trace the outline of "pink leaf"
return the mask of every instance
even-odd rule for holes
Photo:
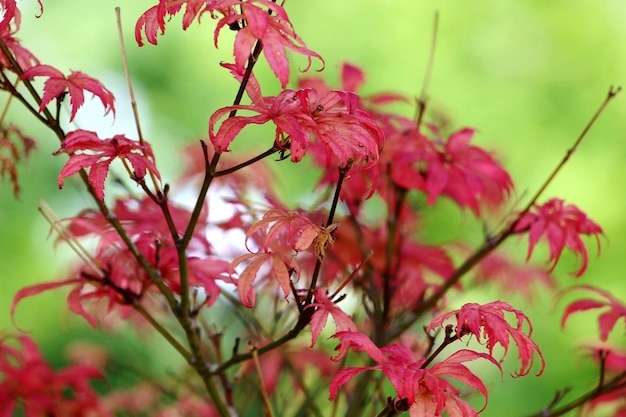
[[[154,157],[150,145],[146,143],[142,144],[136,141],[131,140],[121,135],[117,135],[110,139],[100,139],[94,131],[78,130],[68,133],[60,148],[53,154],[67,153],[71,156],[60,172],[58,179],[59,188],[63,187],[64,179],[78,172],[82,169],[89,169],[89,179],[96,195],[100,200],[104,200],[104,184],[111,162],[118,157],[127,160],[133,168],[135,180],[143,178],[148,170],[157,178],[161,178],[154,162]]]
[[[598,251],[600,251],[599,235],[603,233],[601,228],[574,205],[566,204],[560,199],[551,199],[546,204],[533,206],[532,210],[524,214],[514,226],[517,233],[529,232],[529,246],[527,260],[531,256],[535,246],[541,238],[545,238],[549,246],[550,252],[549,262],[552,261],[551,270],[555,267],[564,249],[568,248],[581,259],[581,266],[574,276],[579,277],[585,272],[588,262],[588,253],[580,235],[595,235]]]
[[[590,286],[584,285],[579,285],[571,288],[563,292],[561,295],[576,289],[581,289],[599,295],[604,300],[597,300],[588,298],[575,301],[568,305],[563,315],[560,325],[564,328],[569,317],[573,313],[606,307],[608,309],[599,316],[598,322],[600,333],[600,339],[605,342],[608,338],[609,334],[620,318],[624,318],[626,328],[626,304],[620,301],[609,292]]]
[[[456,335],[460,339],[467,334],[473,334],[479,342],[484,337],[487,341],[487,347],[491,356],[496,345],[500,344],[505,350],[504,357],[507,354],[511,337],[518,348],[521,366],[515,375],[522,376],[528,374],[533,366],[535,353],[539,356],[542,365],[537,375],[541,375],[545,367],[545,361],[538,347],[530,337],[532,330],[528,317],[505,302],[498,301],[482,305],[471,303],[465,304],[461,309],[452,311],[441,315],[432,320],[427,328],[427,332],[439,326],[443,327],[445,321],[452,317],[456,317]],[[512,313],[517,322],[514,327],[505,318],[505,313]],[[523,326],[526,322],[529,326],[528,333],[524,332]]]
[[[252,259],[251,261],[240,275],[237,284],[238,289],[241,302],[247,307],[252,308],[255,303],[255,295],[253,287],[252,289],[252,284],[256,278],[260,267],[269,259],[269,255],[264,253],[258,254],[245,254],[238,257],[232,262],[231,266],[233,269],[239,264],[245,260]]]
[[[317,287],[314,292],[315,298],[315,302],[307,306],[306,308],[313,308],[317,307],[310,321],[312,336],[311,348],[314,346],[319,335],[325,326],[329,315],[332,315],[334,321],[336,326],[336,332],[340,332],[347,331],[356,332],[357,329],[350,316],[343,311],[331,300],[328,297],[325,290],[320,287]]]
[[[11,308],[10,313],[13,323],[17,327],[18,327],[15,323],[14,318],[14,314],[18,304],[25,298],[33,296],[52,289],[58,288],[62,286],[68,285],[80,282],[80,279],[74,279],[76,278],[62,281],[58,281],[52,282],[35,284],[21,289],[17,293],[14,297]]]
[[[73,120],[78,110],[84,102],[84,91],[88,91],[99,98],[105,110],[105,115],[112,111],[115,116],[114,98],[113,94],[98,81],[81,72],[75,71],[71,71],[70,75],[66,77],[58,70],[48,65],[36,65],[25,71],[20,79],[29,79],[39,76],[44,76],[49,78],[44,83],[44,92],[39,110],[40,113],[52,100],[60,97],[63,93],[67,91],[70,97],[71,111],[70,122]]]

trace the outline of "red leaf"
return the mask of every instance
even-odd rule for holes
[[[104,200],[104,185],[111,162],[117,158],[122,158],[129,162],[134,170],[134,179],[140,179],[144,177],[148,170],[158,178],[161,178],[154,162],[154,157],[150,145],[146,143],[142,144],[127,138],[121,135],[117,135],[110,139],[100,139],[94,131],[78,130],[68,133],[59,150],[53,154],[67,153],[71,156],[60,172],[58,179],[59,188],[63,187],[65,178],[76,173],[82,169],[89,169],[89,179],[96,195],[100,200]]]
[[[36,284],[23,288],[17,292],[18,293],[14,296],[11,308],[10,313],[13,323],[15,327],[19,328],[16,324],[14,320],[15,319],[14,314],[18,304],[25,298],[30,297],[55,288],[80,282],[80,279],[73,278],[68,280],[43,283]]]
[[[16,0],[0,0],[0,9],[3,13],[2,18],[0,21],[0,29],[4,29],[4,28],[8,27],[11,22],[17,14],[19,17],[19,12],[17,8]]]
[[[370,370],[377,369],[376,367],[351,367],[342,370],[335,375],[332,380],[329,386],[329,400],[334,400],[337,394],[337,391],[346,383],[359,373]]]
[[[340,345],[336,348],[342,352],[333,360],[342,359],[350,348],[366,352],[378,365],[368,367],[352,368],[347,368],[339,372],[330,383],[330,399],[334,399],[338,389],[357,374],[369,370],[379,370],[383,372],[397,392],[397,398],[406,401],[410,407],[411,415],[427,415],[440,416],[444,410],[451,416],[475,416],[476,412],[466,403],[459,398],[459,390],[443,377],[454,378],[479,391],[485,398],[485,406],[487,401],[487,390],[483,382],[462,363],[479,359],[485,359],[496,365],[501,370],[500,366],[491,356],[468,350],[461,350],[429,368],[425,367],[425,359],[416,360],[414,354],[405,346],[398,344],[392,344],[380,349],[366,336],[357,332],[339,332],[332,337],[340,339]],[[422,410],[427,414],[419,414]]]
[[[139,46],[143,46],[142,33],[146,33],[147,41],[155,45],[157,44],[157,35],[159,31],[163,34],[165,29],[165,8],[162,6],[166,3],[163,1],[159,1],[159,5],[152,7],[142,14],[138,20],[135,27],[135,38]]]
[[[313,308],[317,307],[310,321],[312,336],[311,348],[314,346],[319,335],[325,326],[329,315],[332,315],[334,321],[336,326],[336,333],[346,331],[356,332],[357,328],[353,322],[351,317],[338,307],[333,301],[329,299],[326,291],[320,287],[317,287],[314,292],[315,298],[315,302],[308,305],[306,308]]]
[[[448,196],[460,206],[470,208],[477,217],[483,206],[496,207],[505,200],[513,186],[510,176],[498,163],[493,156],[481,148],[469,144],[475,130],[467,128],[457,131],[444,140],[437,137],[437,132],[433,129],[436,136],[431,141],[414,126],[400,134],[391,135],[389,141],[392,149],[388,156],[393,163],[391,167],[391,176],[396,183],[408,189],[418,189],[428,194],[427,204],[431,205],[442,195]]]
[[[545,238],[549,246],[550,256],[548,261],[552,261],[551,271],[555,267],[563,251],[566,247],[576,254],[581,260],[581,266],[574,276],[579,277],[585,272],[588,262],[588,253],[580,235],[595,235],[599,254],[600,248],[599,235],[603,233],[601,228],[574,205],[566,204],[560,199],[552,199],[542,205],[536,205],[516,223],[515,228],[516,233],[529,232],[529,246],[527,260],[531,256],[535,246],[541,238]]]
[[[520,376],[528,374],[533,366],[535,352],[539,357],[542,364],[537,376],[541,375],[545,367],[545,361],[538,347],[530,337],[532,330],[528,317],[505,302],[498,301],[482,305],[471,303],[465,304],[461,309],[452,311],[441,315],[432,320],[427,328],[428,332],[439,326],[444,327],[444,322],[454,316],[457,322],[456,327],[456,334],[459,339],[468,334],[474,334],[479,343],[483,337],[487,340],[487,347],[491,356],[496,345],[500,344],[505,350],[504,357],[507,354],[511,337],[518,348],[521,366],[515,375]],[[512,313],[516,320],[516,325],[512,326],[505,317],[505,313]],[[528,333],[524,333],[523,324],[528,323],[529,328]]]
[[[182,9],[182,5],[185,4],[185,12],[183,18],[183,29],[187,29],[196,17],[199,19],[201,15],[207,11],[214,9],[214,4],[205,0],[183,0],[175,2],[164,0],[159,0],[159,4],[152,7],[142,14],[138,20],[135,27],[135,38],[139,46],[143,46],[143,35],[144,33],[149,43],[157,45],[157,36],[160,31],[162,36],[165,32],[166,16],[174,16]]]
[[[115,116],[114,98],[113,94],[98,81],[79,71],[71,71],[69,76],[65,77],[60,71],[48,65],[36,65],[25,71],[20,79],[29,79],[39,76],[44,76],[49,78],[44,83],[44,92],[39,110],[40,113],[52,100],[57,98],[67,91],[70,97],[71,111],[70,122],[73,120],[78,110],[84,102],[84,91],[88,91],[99,98],[105,110],[105,115],[112,111]]]
[[[598,317],[598,322],[600,333],[600,339],[605,342],[608,338],[609,334],[616,324],[619,319],[623,318],[626,326],[626,304],[619,300],[610,293],[594,287],[585,285],[579,285],[571,288],[561,293],[561,296],[566,293],[578,289],[580,289],[594,293],[603,298],[603,300],[597,300],[588,298],[575,301],[568,305],[563,315],[560,325],[564,328],[569,317],[573,313],[606,307],[608,309]]]
[[[237,24],[242,21],[246,21],[244,25],[238,29],[234,47],[235,64],[239,73],[243,73],[246,64],[252,53],[253,47],[257,40],[261,42],[264,54],[272,70],[284,89],[289,80],[289,71],[285,48],[307,57],[308,63],[305,72],[310,67],[312,58],[318,58],[322,63],[322,71],[324,62],[320,55],[308,49],[305,43],[295,32],[283,7],[273,2],[266,0],[251,0],[241,4],[240,11],[227,4],[211,8],[224,16],[219,21],[215,30],[214,39],[216,47],[220,31],[226,26]]]
[[[345,357],[351,348],[357,351],[361,351],[366,353],[375,361],[379,363],[384,363],[386,360],[382,351],[365,335],[359,332],[349,331],[341,331],[343,332],[338,332],[332,336],[332,338],[339,339],[340,343],[334,350],[340,350],[336,357],[332,357],[333,361],[338,361]]]
[[[479,412],[485,409],[487,405],[488,391],[481,379],[474,374],[465,366],[460,364],[478,359],[483,359],[487,360],[493,364],[502,372],[500,364],[489,355],[466,349],[455,352],[444,360],[435,364],[432,368],[433,375],[443,375],[454,378],[479,391],[485,399],[485,403],[483,407]]]
[[[83,289],[83,285],[79,285],[73,289],[68,295],[67,302],[70,310],[79,315],[85,318],[93,328],[96,328],[96,321],[84,308],[81,301],[81,293]]]
[[[101,372],[93,366],[82,364],[74,364],[59,370],[54,370],[44,358],[34,341],[25,335],[20,335],[13,337],[3,337],[0,341],[0,373],[3,377],[0,392],[0,399],[2,405],[0,409],[0,416],[10,417],[16,404],[21,404],[19,415],[34,417],[59,415],[70,416],[110,416],[110,410],[101,404],[98,396],[91,386],[91,380],[95,378],[102,378]],[[13,339],[18,343],[10,343]]]

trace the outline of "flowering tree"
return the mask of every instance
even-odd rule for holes
[[[25,298],[62,287],[67,289],[67,307],[97,329],[105,331],[104,321],[113,317],[143,331],[151,327],[186,364],[163,378],[146,376],[137,385],[118,390],[97,383],[108,379],[122,358],[110,358],[100,348],[83,346],[75,352],[76,363],[60,370],[46,363],[33,339],[17,331],[0,339],[0,416],[84,416],[147,415],[162,416],[311,415],[474,416],[489,407],[485,370],[469,364],[479,362],[494,368],[502,379],[540,376],[548,364],[533,337],[533,324],[523,310],[502,300],[451,307],[468,285],[496,285],[531,296],[537,282],[555,287],[550,275],[565,250],[576,255],[580,263],[571,273],[578,278],[587,270],[589,239],[599,250],[603,229],[574,204],[544,192],[620,88],[611,88],[593,118],[544,183],[522,206],[508,202],[515,191],[511,176],[493,153],[474,144],[476,128],[451,128],[428,117],[424,90],[414,106],[409,95],[390,93],[360,96],[365,71],[351,64],[342,64],[340,81],[332,85],[309,69],[324,70],[323,54],[310,49],[291,23],[286,6],[269,0],[159,1],[137,18],[134,40],[148,48],[173,29],[172,17],[182,15],[182,29],[198,24],[214,24],[214,45],[224,47],[223,32],[234,31],[233,63],[219,63],[240,85],[232,100],[207,116],[207,137],[185,151],[193,162],[180,180],[162,176],[152,147],[143,134],[134,105],[137,130],[106,137],[71,124],[88,96],[98,97],[105,117],[116,117],[115,96],[100,81],[80,71],[64,72],[38,60],[16,37],[22,16],[15,0],[0,0],[0,73],[6,97],[18,102],[59,141],[55,157],[66,158],[57,185],[78,176],[93,204],[67,219],[58,219],[44,202],[40,208],[59,240],[73,248],[81,261],[66,278],[25,287],[15,295],[11,315]],[[560,293],[588,294],[566,305],[562,320],[564,329],[571,314],[600,309],[598,342],[588,348],[598,363],[599,383],[573,399],[559,393],[535,415],[558,416],[580,407],[587,414],[608,403],[617,417],[625,413],[626,353],[606,340],[626,314],[626,305],[608,290],[579,284]],[[421,209],[445,198],[467,215],[496,226],[487,227],[481,244],[474,249],[465,244],[433,245],[421,240],[419,232],[426,216]],[[297,207],[287,205],[272,186],[274,173],[264,163],[270,159],[297,165],[307,158],[320,174],[314,199]],[[19,192],[17,164],[44,138],[29,139],[20,128],[3,119],[0,142],[0,174]],[[506,240],[527,239],[526,262],[541,257],[534,251],[539,244],[549,247],[545,268],[517,263],[499,248]],[[239,137],[253,125],[269,125],[274,134],[257,139],[262,150],[234,151]],[[258,61],[265,59],[277,81],[278,94],[268,95],[254,73]],[[295,80],[286,53],[305,59],[302,78]],[[209,204],[209,195],[221,199],[218,207]],[[217,209],[229,213],[218,220],[212,215]],[[413,117],[391,110],[403,106]],[[94,249],[86,249],[85,241],[95,242]],[[192,203],[183,199],[193,189]],[[477,390],[477,402],[467,396]],[[69,99],[69,116],[62,110]],[[300,175],[312,175],[308,167]]]

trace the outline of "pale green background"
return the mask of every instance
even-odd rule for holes
[[[290,0],[286,6],[296,30],[311,48],[326,58],[325,76],[336,84],[338,64],[347,61],[367,68],[368,83],[363,93],[391,90],[418,95],[428,55],[434,10],[440,11],[438,46],[429,93],[432,109],[447,116],[455,127],[471,126],[479,129],[478,143],[496,150],[516,181],[517,197],[524,199],[539,186],[583,128],[612,85],[626,84],[626,2],[614,0],[532,1],[495,0],[485,1],[374,1]],[[201,26],[194,24],[186,33],[180,30],[180,17],[172,19],[158,47],[137,48],[133,41],[134,21],[151,3],[134,2],[47,0],[43,17],[35,20],[36,1],[24,1],[23,31],[18,35],[41,60],[62,70],[82,70],[105,81],[118,96],[118,114],[114,127],[110,117],[100,121],[101,109],[94,100],[91,114],[78,119],[80,127],[93,129],[96,122],[105,133],[134,133],[125,91],[113,7],[121,5],[130,63],[148,140],[153,144],[166,179],[183,169],[175,149],[206,135],[207,116],[217,108],[231,103],[237,85],[217,63],[231,58],[232,32],[224,31],[219,52],[212,47],[213,23],[206,14]],[[52,239],[46,241],[47,227],[37,213],[37,199],[44,198],[61,217],[70,216],[90,203],[76,182],[70,180],[63,192],[57,190],[56,177],[65,159],[49,156],[59,144],[31,118],[15,110],[12,117],[39,141],[39,153],[20,170],[22,190],[20,201],[14,201],[6,184],[0,190],[0,308],[0,329],[11,329],[8,311],[13,294],[24,285],[61,278],[72,256],[65,248],[52,249]],[[565,273],[577,268],[573,257],[565,257],[556,272],[563,285],[594,283],[625,299],[626,197],[626,94],[611,105],[547,193],[574,202],[605,228],[602,256],[597,260],[592,246],[589,272],[577,282]],[[530,376],[513,381],[507,374],[503,385],[495,378],[489,406],[483,416],[523,416],[548,404],[557,389],[574,385],[576,393],[593,386],[595,374],[588,360],[579,358],[579,345],[596,335],[595,314],[573,318],[565,333],[558,326],[562,303],[554,309],[551,297],[545,295],[534,309],[526,310],[536,325],[536,340],[544,352],[548,366],[542,380]],[[46,354],[59,364],[64,342],[84,331],[91,338],[97,337],[60,311],[66,293],[57,290],[23,302],[16,320],[46,347]],[[429,209],[432,216],[426,236],[433,242],[445,242],[458,235],[459,224],[472,242],[479,242],[471,217],[457,214],[449,203]],[[307,175],[281,186],[294,199],[310,191],[311,181]],[[264,63],[258,69],[267,94],[276,93],[277,86]],[[124,343],[104,342],[130,355],[136,342],[133,336],[124,336]],[[498,294],[469,293],[466,299],[484,302],[498,298]],[[622,322],[612,336],[614,342],[625,346]],[[151,348],[150,356],[163,363],[159,347]],[[302,57],[292,59],[294,69],[306,65]],[[522,258],[525,242],[519,242],[518,251]],[[517,352],[510,352],[511,363]]]

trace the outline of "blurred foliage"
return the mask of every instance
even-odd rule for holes
[[[449,131],[466,126],[478,127],[477,143],[496,151],[517,182],[517,199],[523,202],[541,184],[579,134],[612,85],[626,83],[626,2],[587,0],[559,1],[515,1],[487,0],[479,2],[407,0],[289,1],[286,6],[298,34],[327,61],[323,75],[337,86],[339,64],[345,61],[364,67],[369,77],[363,94],[386,90],[419,96],[431,42],[434,10],[441,16],[432,79],[428,89],[430,119],[447,120]],[[207,136],[207,118],[215,110],[232,102],[237,85],[217,62],[232,60],[232,33],[223,32],[219,52],[212,47],[213,23],[206,14],[201,25],[193,24],[186,32],[180,31],[180,15],[168,22],[165,36],[159,37],[159,46],[138,48],[133,39],[134,21],[152,2],[122,2],[122,16],[131,70],[146,137],[153,145],[166,180],[171,182],[186,166],[178,150]],[[13,331],[8,312],[14,292],[25,285],[62,278],[75,258],[62,244],[56,249],[43,219],[37,214],[37,199],[43,199],[62,217],[72,216],[91,203],[77,182],[69,181],[61,193],[55,179],[64,159],[50,156],[59,144],[14,103],[9,117],[39,141],[38,153],[20,168],[22,193],[18,202],[13,199],[9,183],[0,187],[0,276],[2,280],[0,330]],[[601,260],[593,260],[585,276],[577,281],[567,275],[575,266],[574,260],[565,256],[555,272],[561,284],[591,283],[626,298],[624,281],[626,238],[626,163],[626,97],[619,97],[607,110],[544,197],[559,196],[576,204],[605,229]],[[36,19],[36,2],[23,2],[23,27],[18,36],[43,62],[65,70],[80,70],[100,79],[116,93],[119,111],[113,126],[111,117],[103,119],[99,106],[78,115],[77,126],[102,132],[135,134],[124,80],[113,7],[120,3],[107,0],[91,1],[47,0],[42,18]],[[575,393],[592,386],[596,376],[589,360],[580,357],[579,345],[597,334],[594,314],[573,318],[564,333],[558,328],[562,304],[554,307],[552,296],[545,294],[528,313],[535,324],[536,341],[543,350],[548,365],[543,378],[500,379],[494,375],[489,406],[483,416],[524,415],[548,405],[556,391],[572,385]],[[32,331],[54,363],[63,363],[61,353],[67,341],[81,336],[100,342],[104,338],[61,311],[66,293],[60,290],[23,301],[16,315],[19,326]],[[424,238],[440,244],[461,236],[476,243],[481,229],[468,214],[461,214],[447,202],[423,209],[428,214]],[[151,337],[126,334],[108,343],[117,354],[126,355],[140,346],[148,351],[140,361],[162,372],[164,348]],[[315,179],[285,162],[278,164],[278,188],[292,203],[309,194]],[[266,147],[273,137],[261,128],[245,131],[240,147]],[[278,85],[263,62],[257,72],[265,94],[276,93]],[[462,301],[491,301],[501,296],[493,289],[469,290]],[[507,246],[523,259],[525,244],[512,242]],[[307,62],[297,57],[292,63],[295,78]],[[624,344],[623,335],[617,330],[613,341]]]

